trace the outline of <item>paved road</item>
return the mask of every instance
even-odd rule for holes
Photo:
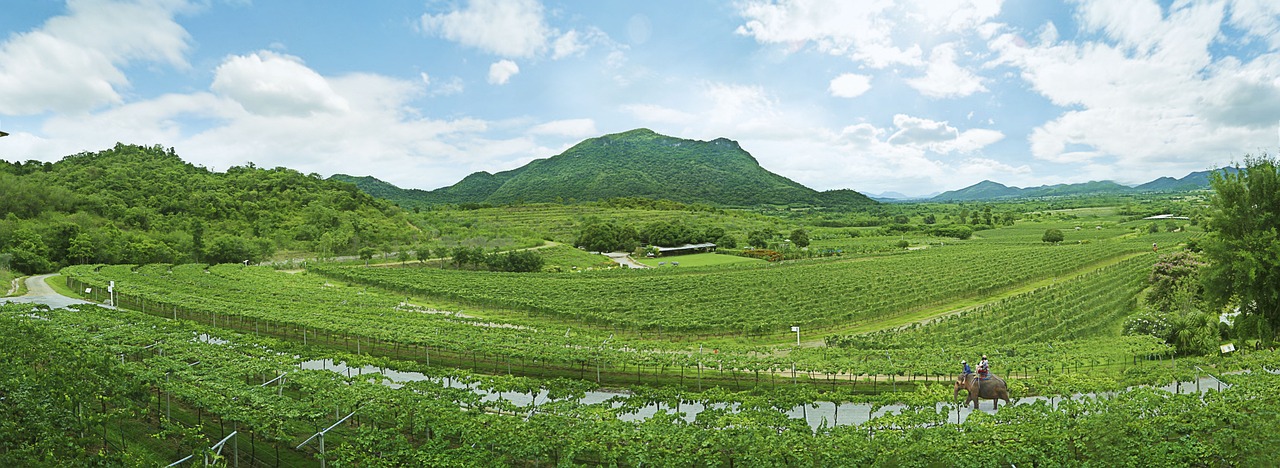
[[[631,268],[649,268],[648,266],[637,262],[630,258],[628,254],[619,252],[603,253],[602,254],[621,265]]]
[[[45,283],[45,279],[54,275],[49,274],[45,275],[33,276],[26,279],[27,292],[24,296],[0,298],[0,302],[44,304],[54,308],[64,308],[73,304],[90,304],[91,302],[64,296],[57,293]]]

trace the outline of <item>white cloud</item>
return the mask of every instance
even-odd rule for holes
[[[536,0],[470,0],[467,8],[436,15],[424,14],[420,20],[424,31],[467,46],[477,48],[496,55],[508,57],[532,57],[544,50],[552,33],[543,18],[543,6]]]
[[[872,77],[868,76],[850,73],[844,73],[831,80],[828,90],[831,95],[838,97],[853,98],[859,96],[871,89],[870,81]]]
[[[60,115],[47,119],[38,137],[29,133],[21,139],[25,157],[52,161],[69,154],[112,147],[117,141],[172,146],[189,162],[220,170],[250,162],[288,167],[305,173],[373,175],[401,186],[429,189],[451,184],[472,172],[507,166],[535,155],[550,155],[554,150],[539,145],[531,136],[496,138],[484,136],[491,130],[489,122],[468,118],[444,120],[423,118],[408,104],[425,93],[427,86],[420,77],[402,79],[364,73],[325,77],[296,60],[276,54],[261,52],[246,56],[228,58],[218,76],[217,91],[167,95],[130,102],[98,112]],[[590,121],[548,122],[537,130],[548,135],[587,131]],[[277,92],[282,83],[304,88]],[[244,106],[245,98],[263,101]]]
[[[325,78],[304,65],[298,58],[267,51],[262,51],[245,56],[231,56],[216,69],[212,90],[237,102],[251,113],[262,115],[279,115],[302,116],[318,113],[346,111],[348,106],[346,100],[335,93]]]
[[[548,122],[537,125],[529,129],[529,133],[535,135],[546,135],[564,137],[581,138],[599,135],[593,119],[568,119]]]
[[[943,121],[937,121],[900,114],[893,116],[893,124],[897,129],[886,141],[891,144],[911,146],[929,150],[939,154],[960,153],[972,153],[1001,140],[1005,137],[1002,132],[988,129],[970,129],[963,132]]]
[[[445,13],[422,15],[420,23],[423,32],[495,55],[510,58],[531,58],[541,56],[548,52],[553,60],[582,55],[594,43],[612,43],[600,29],[590,28],[584,33],[572,29],[564,33],[548,24],[545,17],[545,8],[539,0],[469,0],[466,7]]]
[[[68,15],[51,18],[39,28],[30,32],[11,35],[0,48],[0,113],[17,114],[34,114],[47,111],[66,112],[86,111],[104,105],[124,102],[119,92],[131,84],[120,68],[139,62],[158,62],[182,69],[187,67],[185,54],[189,48],[190,35],[172,19],[174,14],[186,8],[184,1],[123,2],[72,0],[67,3]]]
[[[511,77],[519,73],[519,67],[515,62],[504,59],[490,65],[488,76],[488,83],[496,85],[505,85]]]
[[[963,97],[987,90],[982,84],[981,78],[956,63],[956,45],[952,43],[945,43],[932,48],[925,76],[907,80],[908,84],[919,91],[925,96],[935,98],[948,98]]]
[[[960,129],[939,121],[905,115],[895,116],[893,124],[883,127],[867,122],[856,122],[834,128],[804,104],[792,104],[777,98],[760,86],[711,82],[689,96],[676,98],[682,103],[678,108],[654,104],[635,104],[623,106],[623,110],[660,133],[705,140],[723,137],[735,139],[767,169],[819,190],[846,188],[867,192],[878,192],[912,186],[960,188],[955,183],[972,184],[1010,168],[1017,174],[1031,171],[1026,165],[1001,165],[983,153],[988,146],[1005,138],[1002,132],[981,128]]]
[[[1232,0],[1229,5],[1230,14],[1229,19],[1231,25],[1247,32],[1250,38],[1266,40],[1272,51],[1280,49],[1280,3],[1273,0]]]
[[[780,44],[795,49],[809,44],[822,53],[845,56],[873,68],[883,68],[895,65],[919,66],[923,64],[919,37],[903,33],[909,31],[933,35],[977,32],[986,27],[986,22],[999,14],[1002,0],[980,0],[945,2],[922,0],[903,2],[878,1],[826,2],[811,0],[753,0],[739,5],[738,11],[745,21],[735,32],[752,37],[762,44]]]
[[[461,77],[453,76],[441,83],[431,89],[429,93],[432,96],[446,96],[459,94],[465,91],[465,85]]]
[[[557,60],[568,57],[582,54],[588,47],[582,43],[576,30],[572,30],[562,35],[554,41],[553,48],[552,59]]]
[[[1033,130],[1028,138],[1032,155],[1045,161],[1089,166],[1099,174],[1128,174],[1131,179],[1152,178],[1173,171],[1201,170],[1275,142],[1275,110],[1280,104],[1280,82],[1275,78],[1280,68],[1280,55],[1273,51],[1260,53],[1244,62],[1233,56],[1214,57],[1209,48],[1223,37],[1224,3],[1197,3],[1177,2],[1166,10],[1150,2],[1082,2],[1079,13],[1082,29],[1100,34],[1096,40],[1077,43],[1049,43],[1027,46],[1010,33],[993,39],[990,47],[1001,55],[997,62],[1014,66],[1033,89],[1057,105],[1071,108]]]

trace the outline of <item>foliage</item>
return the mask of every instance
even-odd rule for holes
[[[1065,237],[1061,230],[1052,228],[1046,230],[1041,239],[1043,242],[1050,243],[1059,243],[1063,241]]]
[[[796,247],[803,248],[808,247],[810,243],[809,235],[807,231],[803,229],[795,229],[790,234],[789,239]]]
[[[971,238],[974,230],[968,226],[960,224],[948,224],[934,227],[928,231],[931,235],[945,237],[950,237],[962,240],[966,240]]]
[[[404,242],[413,236],[403,212],[344,183],[327,181],[284,168],[262,169],[252,165],[232,167],[222,174],[184,162],[169,148],[118,144],[109,150],[68,156],[55,163],[28,162],[18,163],[0,162],[0,250],[15,254],[15,267],[31,273],[50,271],[60,266],[87,263],[141,263],[195,261],[235,262],[264,260],[277,250],[309,250],[326,256],[355,253],[360,246]]]
[[[701,234],[679,221],[658,220],[645,225],[639,232],[639,239],[641,243],[650,245],[670,247],[701,242]]]
[[[1280,179],[1275,158],[1265,155],[1245,158],[1245,166],[1233,174],[1225,171],[1212,173],[1211,182],[1214,192],[1211,201],[1210,236],[1203,245],[1205,256],[1209,263],[1205,273],[1206,292],[1215,305],[1236,304],[1244,316],[1260,316],[1267,322],[1269,328],[1259,337],[1270,342],[1280,330],[1280,226]]]
[[[1218,336],[1216,315],[1202,310],[1201,289],[1198,272],[1204,264],[1195,253],[1183,251],[1171,253],[1160,254],[1147,279],[1149,285],[1144,300],[1147,310],[1126,320],[1124,327],[1124,334],[1147,334],[1157,337],[1174,346],[1179,354],[1206,354],[1215,350]]]
[[[771,242],[777,237],[777,233],[771,229],[759,229],[750,231],[747,236],[747,242],[749,246],[759,249],[765,249],[769,247]]]
[[[1200,284],[1199,271],[1205,264],[1198,255],[1189,251],[1179,251],[1173,253],[1161,254],[1153,268],[1148,280],[1151,285],[1145,299],[1147,304],[1159,312],[1168,312],[1174,310],[1179,299],[1194,301],[1200,300],[1203,290]],[[1189,294],[1178,294],[1180,289],[1184,287],[1190,288]]]
[[[639,244],[639,239],[636,230],[629,226],[622,226],[610,221],[597,222],[586,225],[574,243],[575,247],[581,247],[589,251],[600,252],[629,251],[634,250]]]

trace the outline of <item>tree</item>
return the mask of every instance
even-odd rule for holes
[[[767,248],[772,239],[776,237],[776,233],[770,229],[762,229],[748,232],[747,243],[751,246],[757,248]]]
[[[1214,192],[1210,201],[1209,236],[1202,245],[1209,264],[1203,273],[1206,296],[1214,306],[1238,305],[1243,318],[1258,317],[1267,323],[1258,337],[1269,343],[1280,329],[1280,237],[1277,230],[1280,225],[1280,178],[1277,174],[1277,160],[1265,154],[1259,157],[1246,156],[1244,169],[1236,166],[1237,172],[1217,171],[1211,174],[1210,184]]]
[[[431,249],[421,245],[419,245],[414,248],[415,258],[421,263],[425,263],[426,259],[430,258],[431,254]]]
[[[651,223],[645,226],[639,236],[641,240],[651,245],[664,246],[677,246],[690,243],[695,237],[693,231],[682,222],[678,221],[663,221],[659,220]]]
[[[796,229],[791,232],[790,237],[791,242],[797,247],[804,248],[810,245],[810,240],[807,232],[803,229]]]
[[[718,247],[724,248],[731,249],[737,248],[738,244],[736,237],[730,234],[726,234],[714,241]]]
[[[936,216],[933,214],[928,214],[923,217],[923,222],[926,224],[935,224],[936,222]]]
[[[71,239],[68,251],[68,258],[79,264],[84,264],[93,258],[94,250],[92,237],[86,233],[82,232]]]
[[[1064,234],[1060,230],[1056,229],[1047,229],[1042,237],[1042,241],[1048,243],[1053,243],[1055,244],[1061,242],[1065,239]]]
[[[225,263],[238,263],[248,260],[252,260],[252,251],[245,239],[237,236],[228,235],[224,234],[215,238],[209,245],[208,250],[205,254],[206,261],[212,264]]]
[[[370,247],[362,247],[358,251],[359,258],[365,261],[366,267],[369,263],[369,262],[377,252],[376,248]]]
[[[14,269],[27,274],[33,274],[53,271],[54,266],[48,257],[48,249],[42,237],[29,228],[20,228],[14,233],[12,241],[10,266]]]
[[[1149,278],[1150,288],[1145,298],[1146,303],[1158,311],[1163,312],[1169,312],[1174,310],[1179,298],[1199,301],[1202,295],[1202,289],[1199,285],[1199,269],[1206,264],[1197,255],[1188,251],[1183,251],[1160,255]],[[1190,286],[1190,296],[1184,298],[1185,294],[1180,294],[1184,284]]]
[[[581,247],[589,251],[603,252],[622,251],[630,251],[635,249],[639,244],[637,233],[629,226],[620,226],[612,222],[593,222],[586,225],[573,244],[577,247]]]

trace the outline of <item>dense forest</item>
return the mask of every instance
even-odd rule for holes
[[[281,250],[301,250],[326,255],[354,254],[362,247],[414,241],[416,232],[398,207],[363,193],[354,186],[283,168],[265,169],[250,165],[231,167],[224,174],[186,163],[170,148],[118,144],[112,149],[69,156],[57,162],[0,162],[0,264],[25,273],[48,272],[69,264],[108,263],[258,262]]]

